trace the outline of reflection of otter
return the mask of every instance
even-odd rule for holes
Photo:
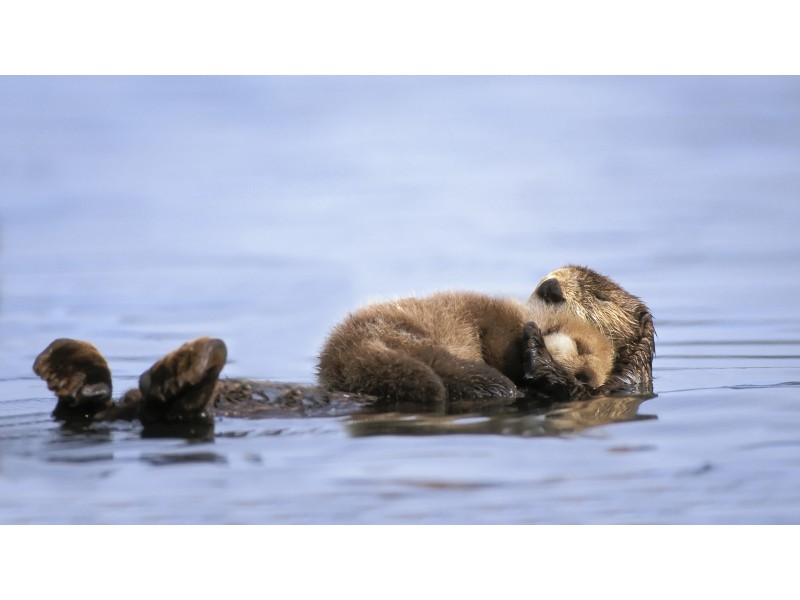
[[[557,436],[576,433],[590,427],[620,422],[656,419],[654,415],[638,415],[639,406],[649,397],[644,395],[622,396],[608,396],[604,395],[577,401],[538,404],[534,406],[518,406],[513,410],[497,407],[484,408],[473,406],[471,411],[414,412],[366,410],[351,416],[347,426],[349,433],[356,437],[380,435],[494,434],[532,437]]]
[[[519,396],[518,387],[565,398],[587,397],[598,390],[611,391],[627,386],[650,388],[654,329],[646,306],[609,279],[583,267],[570,266],[557,270],[543,279],[527,303],[469,293],[441,293],[424,299],[411,298],[371,305],[351,315],[335,328],[320,354],[319,379],[324,387],[392,398],[401,401],[440,401],[467,398]]]
[[[574,399],[621,390],[639,393],[652,391],[653,321],[645,305],[608,279],[582,267],[564,267],[544,277],[527,304],[489,299],[475,294],[443,294],[440,301],[456,307],[455,314],[472,315],[472,322],[454,321],[449,329],[448,354],[421,335],[437,315],[417,314],[417,321],[399,318],[379,341],[400,339],[415,357],[414,367],[424,373],[433,372],[413,399],[441,399],[445,393],[451,410],[516,403],[518,385],[529,398]],[[377,395],[392,397],[394,391],[408,389],[406,380],[395,377],[389,385],[375,378],[376,386],[350,393],[344,385],[336,389],[280,383],[218,378],[228,355],[222,340],[199,337],[162,358],[140,377],[138,389],[129,391],[116,403],[111,400],[111,373],[99,350],[87,342],[64,339],[54,341],[37,358],[33,368],[59,399],[53,415],[59,420],[87,422],[121,419],[140,420],[151,433],[172,435],[170,426],[187,427],[186,435],[213,426],[213,414],[236,416],[351,414],[376,403]],[[365,366],[345,359],[373,360],[370,355],[344,354],[336,359],[327,344],[320,365],[320,381],[329,385],[328,369],[361,369]],[[479,311],[487,306],[493,308],[483,315]],[[386,358],[378,353],[378,365]]]

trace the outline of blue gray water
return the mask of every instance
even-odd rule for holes
[[[0,523],[800,523],[800,111],[800,78],[231,78],[1,78],[0,91]],[[449,420],[450,435],[358,435],[351,418],[220,420],[213,443],[142,439],[136,426],[121,423],[79,432],[65,430],[49,416],[54,401],[30,368],[37,353],[58,336],[92,340],[109,359],[117,392],[125,391],[156,358],[192,337],[209,334],[226,340],[231,360],[223,374],[311,383],[317,350],[335,321],[367,301],[447,289],[465,289],[525,298],[542,275],[565,263],[584,263],[611,276],[649,304],[657,320],[657,355],[654,366],[656,397],[643,403],[635,421],[589,427],[555,436],[538,436],[535,417],[512,419],[484,434],[452,433],[486,425],[489,417],[467,416]]]

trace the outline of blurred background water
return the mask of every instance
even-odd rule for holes
[[[181,77],[1,78],[0,85],[0,523],[800,523],[800,141],[800,79],[760,77],[563,78],[559,77]],[[330,328],[347,312],[368,301],[447,289],[465,289],[525,298],[542,275],[566,263],[586,264],[610,276],[650,304],[658,331],[654,397],[639,408],[642,419],[542,438],[523,425],[485,434],[357,436],[352,419],[220,419],[214,443],[141,439],[137,428],[123,423],[72,433],[50,419],[53,400],[30,368],[37,353],[58,336],[95,342],[111,363],[116,392],[123,392],[156,358],[192,337],[211,334],[227,341],[230,360],[224,374],[311,383],[316,354]],[[465,417],[454,424],[466,429],[485,417]]]

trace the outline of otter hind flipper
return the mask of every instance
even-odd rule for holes
[[[97,348],[88,342],[71,339],[62,338],[54,341],[36,357],[33,367],[34,372],[46,382],[48,387],[58,397],[58,402],[52,415],[59,420],[90,420],[98,413],[111,406],[112,387],[111,374],[107,362]]]
[[[141,375],[139,382],[139,392],[141,396],[141,406],[139,410],[139,419],[146,426],[151,424],[188,423],[213,423],[211,406],[215,398],[218,378],[227,358],[227,348],[222,340],[204,337],[186,343],[174,351],[160,359]]]

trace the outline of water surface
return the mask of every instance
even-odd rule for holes
[[[800,201],[800,80],[796,78],[1,78],[0,86],[0,523],[800,523]],[[53,401],[30,369],[36,354],[57,336],[91,340],[110,360],[116,392],[123,392],[159,356],[199,334],[224,338],[231,359],[223,374],[311,383],[317,353],[328,330],[347,312],[368,301],[446,289],[468,289],[525,299],[541,276],[565,263],[586,264],[611,276],[649,304],[657,320],[657,355],[654,366],[656,397],[633,407],[631,419],[599,425],[565,414],[558,425],[536,414],[386,414],[365,418],[220,419],[213,442],[141,438],[138,427],[122,423],[75,431],[51,421]]]

